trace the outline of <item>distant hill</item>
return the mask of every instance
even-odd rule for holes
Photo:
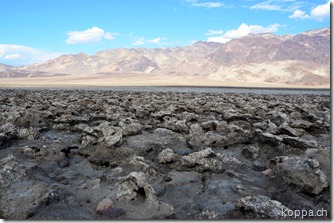
[[[102,73],[106,75],[115,73],[120,74],[160,74],[177,76],[182,75],[195,75],[214,80],[248,83],[257,82],[280,83],[305,86],[320,85],[330,84],[330,28],[312,30],[295,35],[278,36],[270,33],[251,34],[241,38],[234,39],[225,44],[209,42],[197,42],[190,46],[182,47],[148,49],[144,48],[130,49],[112,49],[98,52],[91,56],[82,53],[74,55],[64,55],[42,63],[21,67],[12,67],[0,64],[0,77],[21,77],[67,75],[90,74]]]

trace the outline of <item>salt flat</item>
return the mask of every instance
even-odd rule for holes
[[[189,75],[181,76],[159,75],[131,74],[113,74],[111,75],[95,74],[89,75],[75,75],[65,76],[43,77],[21,78],[0,78],[0,86],[7,87],[5,86],[32,87],[38,87],[42,86],[49,87],[94,87],[92,86],[100,87],[119,86],[117,87],[126,86],[180,86],[184,87],[186,86],[209,87],[238,87],[269,88],[278,88],[297,89],[301,88],[316,89],[329,89],[331,84],[323,85],[308,86],[298,85],[291,85],[276,83],[261,82],[257,83],[249,82],[229,82],[218,80],[213,80],[200,76],[193,76]]]

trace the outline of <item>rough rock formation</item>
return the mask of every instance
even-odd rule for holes
[[[249,219],[284,219],[285,217],[282,211],[282,210],[286,211],[284,213],[291,210],[279,202],[274,200],[272,200],[268,197],[260,195],[256,196],[247,196],[238,200],[236,206],[236,211],[234,210],[232,211],[233,217],[237,217]],[[237,212],[238,213],[233,213],[233,211]]]
[[[326,177],[319,167],[320,167],[318,160],[314,159],[301,160],[300,157],[290,157],[285,156],[281,157],[276,157],[270,161],[274,164],[274,174],[282,178],[286,184],[294,184],[298,186],[302,190],[309,193],[318,194],[325,188],[328,186],[328,181],[327,183]]]
[[[283,219],[282,210],[327,210],[327,216],[307,216],[308,219],[327,219],[331,218],[330,207],[331,178],[330,159],[330,96],[313,94],[267,94],[196,92],[127,91],[91,90],[0,89],[0,216],[7,219],[50,220],[62,219],[81,220],[94,219],[98,220],[119,219]]]

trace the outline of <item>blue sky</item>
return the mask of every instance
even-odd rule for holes
[[[307,1],[297,0],[197,0],[0,0],[0,63],[15,65],[24,65],[43,61],[64,54],[74,54],[82,52],[92,55],[98,51],[113,48],[136,48],[140,47],[161,48],[190,45],[197,41],[209,41],[227,43],[230,39],[241,37],[250,33],[269,32],[279,35],[299,33],[310,29],[330,27],[329,10],[329,0],[311,0]]]

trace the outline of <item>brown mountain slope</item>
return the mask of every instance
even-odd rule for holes
[[[103,73],[105,75],[118,73],[180,75],[199,75],[212,80],[262,83],[260,82],[306,85],[318,85],[329,84],[330,70],[330,32],[329,28],[312,30],[300,34],[279,36],[270,33],[254,34],[232,40],[226,44],[207,42],[198,42],[190,46],[160,49],[162,48],[150,49],[143,48],[131,49],[112,49],[98,52],[91,56],[82,53],[75,55],[64,55],[46,62],[23,67],[6,69],[8,76],[24,76],[28,76],[36,72],[43,75],[67,74],[71,75]]]
[[[219,48],[216,52],[212,54],[210,60],[217,64],[232,65],[250,63],[262,63],[275,61],[296,60],[308,61],[323,64],[329,64],[330,56],[330,34],[329,29],[323,29],[322,32],[312,32],[295,35],[285,36],[278,36],[271,34],[253,34],[237,39],[232,40]]]

